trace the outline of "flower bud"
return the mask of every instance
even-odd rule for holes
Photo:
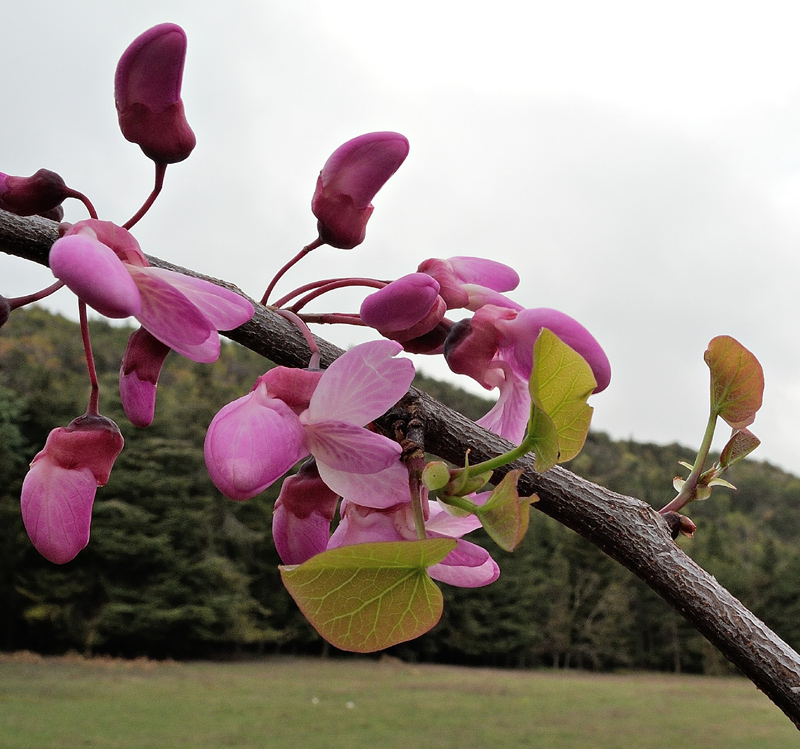
[[[184,30],[175,24],[165,23],[154,27],[140,35],[124,52],[117,66],[115,78],[115,100],[121,131],[126,139],[140,146],[145,155],[157,162],[174,163],[186,159],[196,145],[196,138],[185,118],[181,89],[187,42]]]
[[[275,505],[272,530],[276,549],[284,564],[300,564],[326,549],[330,533],[330,524],[334,517],[339,497],[320,479],[315,460],[311,459],[303,463],[298,473],[284,479],[280,494]]]
[[[154,417],[157,384],[161,369],[168,353],[171,349],[153,336],[145,328],[140,328],[130,336],[122,362],[120,373],[120,392],[123,408],[128,419],[135,426],[142,428],[149,426],[152,422]]]
[[[443,318],[446,310],[445,302],[439,295],[439,285],[433,277],[423,273],[413,273],[400,278],[365,298],[360,309],[360,315],[363,322],[376,329],[384,336],[401,342],[423,336],[435,328]]]
[[[405,136],[392,132],[375,132],[356,137],[337,148],[325,164],[320,174],[312,201],[312,212],[318,218],[319,241],[341,249],[352,249],[364,241],[367,222],[373,210],[371,200],[390,177],[396,172],[408,154],[409,144]]]
[[[434,491],[442,489],[450,482],[450,470],[446,464],[442,461],[434,461],[426,464],[422,474],[422,484],[430,491]]]
[[[72,193],[64,181],[57,173],[45,169],[41,169],[29,177],[22,177],[12,176],[0,173],[0,208],[20,216],[29,216],[48,212],[57,208]]]
[[[51,562],[61,564],[68,562],[88,543],[90,530],[92,508],[97,487],[107,483],[114,461],[123,447],[123,439],[115,422],[99,415],[85,415],[74,420],[67,427],[57,428],[50,433],[44,448],[34,458],[22,486],[21,509],[25,528],[36,549]]]

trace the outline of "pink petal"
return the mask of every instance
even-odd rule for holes
[[[128,231],[112,222],[93,219],[88,219],[76,223],[67,230],[65,237],[75,234],[87,236],[98,241],[111,249],[124,264],[142,267],[148,267],[149,263],[143,253],[135,237]]]
[[[283,402],[267,397],[265,386],[261,385],[252,392],[227,405],[214,417],[206,435],[204,450],[206,465],[213,482],[222,493],[233,500],[245,500],[257,495],[285,473],[307,453],[303,445],[304,433],[296,415]]]
[[[456,538],[460,537],[481,527],[481,523],[477,516],[471,514],[461,517],[453,515],[436,502],[430,502],[430,516],[426,523],[426,530],[434,534]]]
[[[87,234],[72,234],[57,240],[50,249],[49,264],[54,275],[63,282],[83,301],[105,317],[122,318],[139,314],[142,307],[139,289],[113,250]]]
[[[522,305],[518,304],[501,293],[477,284],[463,284],[462,289],[467,293],[468,301],[464,306],[469,310],[476,311],[487,305],[492,305],[509,309],[520,311],[524,309]]]
[[[308,422],[335,420],[363,426],[382,415],[406,394],[414,377],[414,366],[410,360],[393,358],[402,348],[397,342],[386,340],[366,342],[351,349],[334,362],[324,373],[311,399],[307,415]]]
[[[475,423],[516,444],[521,443],[525,433],[530,415],[531,401],[527,382],[522,380],[507,368],[504,378],[499,381],[500,394],[497,403],[480,419]]]
[[[410,495],[407,470],[403,464],[398,461],[385,470],[370,474],[356,474],[345,471],[338,471],[326,465],[317,464],[320,475],[327,485],[339,495],[345,497],[348,502],[365,507],[384,509],[403,503],[410,504]]]
[[[142,308],[136,318],[152,335],[177,352],[195,361],[207,363],[217,360],[219,353],[219,339],[217,331],[195,305],[191,302],[177,289],[154,272],[159,269],[127,267],[141,294]]]
[[[383,510],[377,510],[347,502],[342,502],[342,520],[332,535],[328,544],[329,549],[362,543],[412,540],[416,537],[414,532],[413,513],[409,505]]]
[[[610,384],[611,372],[609,360],[600,345],[584,326],[569,316],[557,310],[546,308],[524,309],[513,320],[498,320],[497,328],[504,337],[501,347],[507,347],[512,353],[511,360],[518,373],[527,380],[532,370],[533,346],[542,328],[547,328],[584,358],[592,369],[597,385],[594,392],[600,392]]]
[[[320,468],[324,464],[336,470],[360,474],[369,474],[384,470],[398,460],[402,451],[398,443],[382,435],[371,432],[365,428],[342,422],[322,422],[307,424],[302,414],[300,420],[305,426],[305,444]]]
[[[284,564],[301,564],[317,554],[326,550],[329,539],[331,521],[320,513],[314,512],[302,518],[291,513],[279,500],[275,506],[272,525],[273,538],[277,552]]]
[[[253,315],[254,309],[252,303],[237,293],[208,281],[165,269],[151,267],[149,273],[165,281],[178,290],[193,304],[198,308],[216,330],[226,331],[235,329],[249,320]]]
[[[500,571],[497,564],[485,549],[469,542],[458,539],[457,546],[441,563],[431,566],[428,570],[429,575],[434,579],[452,585],[460,587],[481,587],[492,583],[499,577]]]
[[[21,509],[25,528],[33,544],[42,555],[53,563],[62,564],[72,560],[89,541],[92,508],[97,486],[94,476],[89,468],[69,469],[59,466],[49,458],[45,457],[34,462],[23,483],[21,498]]]
[[[516,289],[520,280],[516,271],[512,268],[499,262],[478,257],[456,256],[448,259],[455,274],[460,281],[465,284],[477,284],[499,292],[510,291]]]

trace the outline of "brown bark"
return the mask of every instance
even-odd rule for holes
[[[610,492],[558,466],[544,474],[534,472],[530,458],[511,466],[525,469],[519,483],[520,494],[537,494],[541,500],[534,507],[576,531],[650,585],[669,605],[676,609],[800,727],[800,656],[676,545],[662,517],[643,501]],[[511,445],[419,391],[413,390],[417,417],[424,421],[426,450],[454,463],[461,463],[468,448],[473,463],[508,450]],[[305,341],[291,324],[258,304],[254,319],[225,335],[280,365],[307,366],[309,354]],[[0,250],[46,266],[50,246],[57,236],[56,225],[41,218],[19,218],[0,210]],[[343,353],[338,348],[318,338],[324,366]],[[204,276],[151,257],[151,263],[200,277]],[[208,279],[230,288],[236,288],[215,279]]]

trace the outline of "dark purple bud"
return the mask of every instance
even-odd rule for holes
[[[422,335],[401,342],[404,350],[409,353],[415,354],[438,355],[443,353],[445,343],[449,332],[453,323],[445,318],[435,327],[430,331]]]
[[[0,208],[20,216],[28,216],[45,213],[53,210],[72,194],[62,178],[54,172],[45,169],[41,169],[29,177],[22,177],[12,176],[0,173]]]
[[[121,131],[126,139],[139,145],[148,157],[159,163],[175,163],[187,158],[195,146],[196,137],[186,121],[181,94],[181,88],[187,42],[184,30],[175,24],[166,23],[154,27],[140,35],[124,52],[118,64],[115,77],[115,100]]]

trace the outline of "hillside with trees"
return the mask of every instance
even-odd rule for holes
[[[130,330],[94,321],[91,332],[102,387],[101,411],[119,424],[126,442],[108,485],[97,492],[90,545],[69,564],[56,567],[39,556],[26,537],[19,511],[20,487],[29,463],[54,427],[64,425],[83,412],[87,390],[83,352],[75,323],[37,308],[15,312],[0,333],[0,602],[0,650],[30,649],[49,654],[69,650],[127,656],[206,657],[236,653],[321,652],[324,646],[281,586],[270,528],[277,486],[249,502],[235,503],[220,495],[206,474],[202,450],[205,429],[219,407],[247,392],[266,367],[265,361],[237,344],[226,344],[215,366],[200,365],[171,354],[160,380],[156,421],[145,431],[130,426],[122,414],[117,388],[118,366]],[[635,668],[716,673],[730,669],[725,659],[651,590],[593,546],[543,514],[534,511],[527,537],[513,554],[495,551],[503,573],[497,583],[476,591],[444,586],[445,613],[438,627],[418,640],[395,647],[393,653],[405,659],[505,666],[549,666],[600,669]],[[748,460],[730,470],[730,479],[739,491],[715,490],[712,500],[688,508],[699,529],[694,539],[681,539],[683,548],[792,646],[800,646],[800,480],[766,463]],[[612,440],[604,434],[591,433],[583,453],[567,467],[592,481],[660,507],[668,501],[678,460],[692,458],[692,449]],[[489,402],[420,375],[415,384],[473,419],[486,411]]]

